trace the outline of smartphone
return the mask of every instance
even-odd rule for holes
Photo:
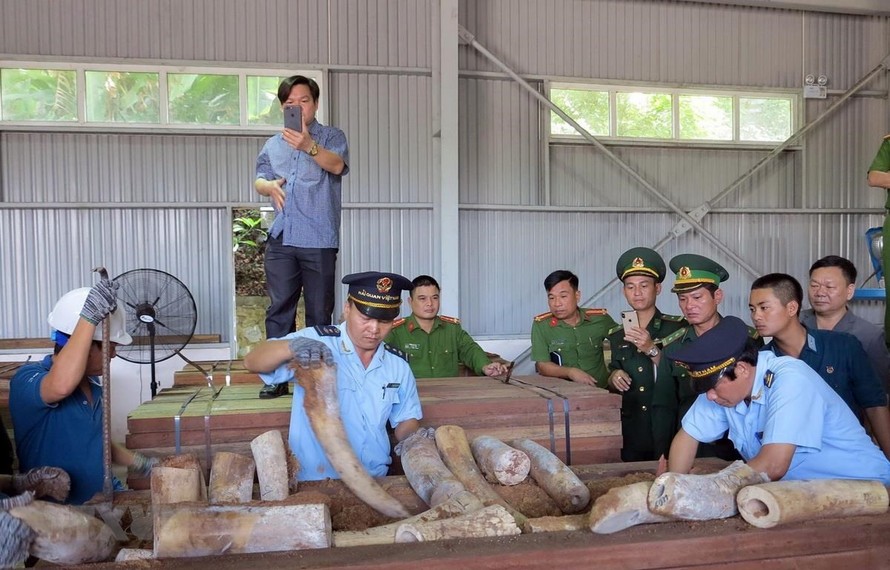
[[[630,328],[635,327],[639,327],[638,314],[634,311],[623,311],[621,314],[622,320],[622,324],[625,332],[627,332]]]
[[[298,132],[302,132],[302,108],[299,106],[288,106],[283,108],[284,120],[284,127]]]

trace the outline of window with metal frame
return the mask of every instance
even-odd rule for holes
[[[325,93],[325,76],[322,70],[247,69],[134,65],[0,61],[0,126],[72,128],[132,129],[136,128],[253,130],[267,132],[279,127],[283,121],[277,90],[281,79],[298,73],[314,79]],[[325,122],[323,98],[319,103],[318,121]]]
[[[689,144],[768,145],[783,142],[795,131],[799,95],[789,90],[757,90],[741,88],[728,90],[685,88],[666,88],[643,86],[600,85],[573,83],[551,83],[549,91],[551,101],[597,138],[622,142],[670,141]],[[550,141],[576,141],[582,136],[555,112],[550,113]]]

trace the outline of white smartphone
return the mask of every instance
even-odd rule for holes
[[[639,327],[638,315],[637,315],[636,311],[623,311],[621,314],[622,320],[622,324],[625,332],[627,332],[630,328],[635,327]]]
[[[302,132],[302,107],[298,106],[288,106],[283,108],[284,120],[284,127],[298,132]]]

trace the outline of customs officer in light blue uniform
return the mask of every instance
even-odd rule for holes
[[[819,375],[803,362],[789,357],[780,357],[766,351],[758,352],[749,338],[746,324],[734,317],[726,317],[717,326],[671,356],[678,365],[687,369],[694,389],[699,395],[682,422],[682,428],[672,443],[668,468],[671,472],[688,473],[692,466],[698,444],[717,439],[728,429],[730,438],[738,451],[752,469],[767,474],[770,480],[835,479],[868,479],[890,484],[890,463],[868,436],[847,404]]]
[[[302,365],[307,353],[321,354],[324,361],[333,360],[337,368],[339,410],[349,442],[361,462],[371,476],[386,476],[391,459],[387,422],[392,425],[397,440],[401,441],[417,430],[422,414],[415,379],[403,353],[383,343],[399,313],[402,290],[411,288],[411,282],[402,276],[388,273],[367,272],[345,276],[342,282],[349,285],[349,294],[344,310],[345,321],[338,325],[326,325],[303,329],[279,339],[264,341],[245,357],[244,363],[248,369],[259,373],[266,384],[271,385],[294,381],[294,375],[288,364],[295,359]],[[298,480],[315,480],[339,477],[314,434],[303,407],[304,389],[295,385],[289,433],[289,446],[299,461]]]

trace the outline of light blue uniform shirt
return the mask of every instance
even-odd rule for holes
[[[759,453],[763,445],[775,443],[790,444],[797,446],[784,480],[825,479],[859,479],[878,480],[890,485],[890,463],[868,436],[846,403],[822,378],[805,363],[790,357],[780,357],[763,350],[758,358],[750,405],[741,402],[733,408],[726,408],[708,400],[706,394],[700,394],[682,421],[683,428],[691,437],[703,443],[717,440],[728,428],[730,440],[747,462]],[[764,378],[769,370],[773,375],[771,387],[765,385]]]
[[[395,427],[406,420],[423,418],[415,379],[406,360],[390,351],[381,343],[367,369],[362,364],[346,331],[345,322],[335,327],[319,327],[319,329],[337,328],[341,336],[321,336],[315,328],[305,328],[282,338],[289,339],[300,336],[320,340],[332,350],[337,369],[338,398],[341,418],[349,441],[358,458],[372,477],[386,476],[391,461],[389,437],[386,430],[387,420]],[[304,389],[295,383],[289,431],[289,445],[300,464],[300,470],[297,474],[297,480],[316,480],[340,477],[335,469],[331,466],[321,445],[316,438],[303,407]],[[260,374],[265,384],[277,384],[294,380],[293,372],[286,362],[270,374]]]
[[[286,143],[280,133],[268,138],[256,160],[256,177],[268,180],[285,179],[284,190],[286,195],[284,211],[278,212],[269,232],[272,237],[282,236],[282,245],[304,248],[339,248],[339,239],[341,215],[341,180],[349,171],[349,161],[347,140],[342,130],[313,121],[307,128],[311,136],[322,148],[340,155],[344,162],[344,169],[338,176],[323,170],[308,153],[295,150]]]

